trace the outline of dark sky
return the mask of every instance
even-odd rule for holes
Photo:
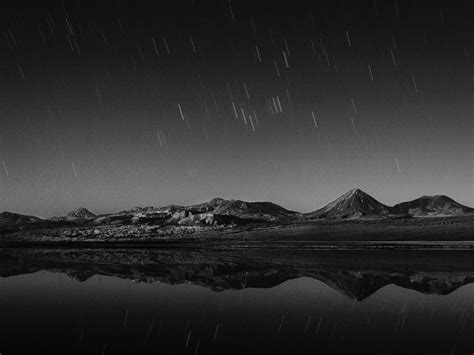
[[[359,187],[388,205],[426,195],[443,193],[464,204],[473,206],[472,7],[469,1],[257,1],[96,1],[38,2],[35,8],[18,1],[1,4],[0,73],[0,209],[44,216],[61,215],[82,205],[100,213],[147,205],[189,204],[217,197],[272,201],[292,210],[313,211],[353,187]]]

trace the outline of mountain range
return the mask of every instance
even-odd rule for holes
[[[142,224],[167,225],[221,225],[234,226],[252,223],[287,222],[302,220],[325,219],[377,219],[401,216],[406,217],[429,217],[474,214],[474,209],[460,204],[445,195],[424,196],[414,200],[400,203],[392,207],[386,205],[359,189],[352,189],[325,206],[313,212],[307,213],[300,213],[288,210],[276,204],[269,202],[250,202],[238,200],[227,200],[220,198],[215,198],[210,201],[189,206],[171,205],[163,207],[136,207],[131,209],[109,214],[97,215],[82,207],[75,210],[62,217],[55,217],[47,219],[7,212],[0,213],[0,227],[47,223],[73,223],[98,225],[117,224]]]

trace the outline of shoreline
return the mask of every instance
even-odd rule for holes
[[[197,239],[185,239],[187,240],[161,241],[104,241],[100,242],[94,241],[47,241],[43,242],[25,241],[12,241],[0,243],[0,249],[34,249],[46,249],[51,248],[56,249],[170,249],[191,249],[228,250],[261,249],[284,250],[388,250],[470,250],[474,251],[474,241],[436,241],[324,241],[287,240],[275,241],[205,241]]]
[[[161,228],[154,225],[107,225],[99,227],[66,227],[43,229],[30,229],[18,231],[14,233],[0,233],[0,248],[38,247],[71,248],[179,248],[241,249],[262,248],[287,249],[411,249],[417,248],[426,249],[458,249],[474,250],[474,216],[432,219],[384,220],[377,221],[371,220],[299,221],[277,224],[256,224],[232,228],[217,228],[202,226],[173,226]]]

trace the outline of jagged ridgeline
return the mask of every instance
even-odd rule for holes
[[[118,212],[98,215],[83,207],[74,210],[64,216],[45,219],[9,212],[0,213],[0,226],[2,231],[9,231],[23,227],[28,228],[34,226],[53,226],[87,225],[91,226],[110,225],[144,224],[160,226],[239,226],[258,223],[291,223],[296,221],[325,219],[329,220],[358,219],[383,219],[397,217],[425,217],[450,216],[474,214],[474,209],[460,204],[445,195],[424,196],[414,200],[397,204],[392,207],[385,205],[360,189],[352,189],[325,206],[313,212],[304,214],[286,209],[272,202],[250,202],[239,200],[216,198],[206,202],[187,206],[175,205],[170,205],[162,207],[138,207]]]

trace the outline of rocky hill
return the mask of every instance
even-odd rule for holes
[[[42,220],[39,218],[34,216],[24,215],[16,213],[8,212],[3,212],[1,213],[0,214],[0,225],[16,225],[27,224],[32,223],[39,222]]]
[[[269,202],[249,202],[238,200],[227,200],[220,198],[216,198],[208,202],[190,206],[188,209],[192,214],[199,213],[208,212],[218,215],[229,215],[245,219],[256,219],[260,220],[273,221],[290,218],[300,214],[296,212],[287,210],[279,205]]]
[[[456,215],[474,213],[474,209],[460,204],[445,195],[435,195],[433,196],[423,196],[414,200],[401,203],[396,205],[391,208],[392,214],[407,214],[415,216],[437,216]]]

